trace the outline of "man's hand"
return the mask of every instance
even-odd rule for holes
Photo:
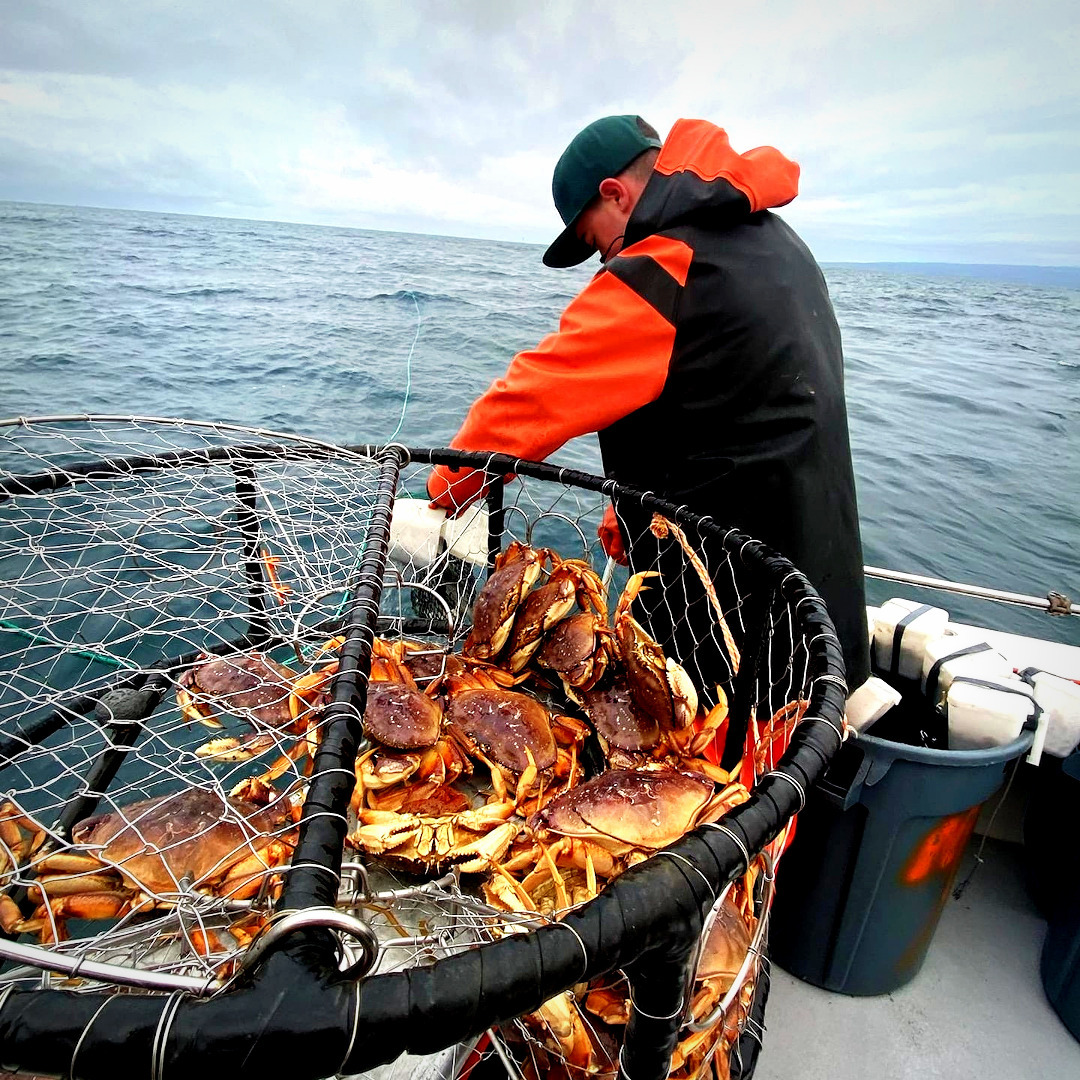
[[[609,503],[602,521],[597,531],[602,545],[607,555],[621,565],[628,566],[628,558],[613,504]]]
[[[456,467],[437,465],[432,469],[427,482],[427,488],[432,507],[445,509],[451,516],[455,516],[481,497],[486,493],[487,477],[483,470],[464,467]]]

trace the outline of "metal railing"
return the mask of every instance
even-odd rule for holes
[[[886,580],[981,598],[1012,605],[1033,608],[1054,616],[1080,616],[1080,604],[1072,603],[1067,595],[1052,589],[1044,598],[896,571],[878,567],[864,566],[865,577],[881,580]]]

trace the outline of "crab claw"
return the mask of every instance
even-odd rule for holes
[[[188,690],[181,686],[176,690],[177,703],[182,714],[188,722],[197,722],[212,729],[221,729],[225,726],[218,720],[209,706],[195,699]]]
[[[211,758],[223,762],[245,762],[276,747],[277,743],[270,733],[251,733],[243,737],[226,736],[210,740],[196,748],[194,752],[198,758]]]

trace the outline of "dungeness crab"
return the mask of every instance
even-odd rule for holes
[[[12,902],[0,907],[5,932],[41,932],[43,940],[64,935],[63,922],[69,918],[93,919],[116,918],[133,909],[146,910],[174,905],[182,894],[200,893],[221,899],[244,900],[256,895],[275,869],[287,862],[293,851],[295,811],[291,801],[280,799],[261,807],[234,797],[225,799],[213,792],[194,788],[134,803],[85,819],[72,830],[72,847],[31,859],[29,864],[36,876],[30,888],[41,896],[37,908],[29,919],[15,918],[18,910]],[[3,829],[37,833],[41,828],[9,803],[4,809]]]
[[[654,570],[633,575],[622,593],[614,617],[614,630],[630,691],[637,706],[648,715],[654,718],[663,730],[684,728],[694,720],[698,710],[697,692],[688,674],[674,659],[665,656],[661,647],[631,614],[631,605],[644,588],[645,579],[658,575]]]
[[[673,842],[698,825],[713,820],[748,798],[748,791],[736,782],[716,791],[716,785],[704,777],[663,768],[640,769],[612,769],[561,794],[528,819],[527,828],[540,848],[545,848],[558,865],[572,865],[584,869],[586,873],[608,879]],[[534,848],[516,854],[503,865],[509,871],[534,867],[542,855]]]
[[[447,782],[419,786],[392,809],[354,803],[358,823],[349,840],[360,849],[427,871],[452,864],[469,873],[485,870],[502,857],[522,827],[518,808],[526,812],[575,782],[578,776],[577,748],[588,731],[581,722],[568,717],[554,717],[536,699],[500,686],[483,667],[448,677],[440,686],[446,693],[444,741],[458,747],[470,771],[474,762],[486,765],[492,782],[485,802],[478,806]]]

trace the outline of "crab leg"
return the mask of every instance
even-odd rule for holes
[[[520,905],[520,910],[532,912],[539,911],[532,898],[523,884],[519,882],[501,865],[492,859],[489,865],[494,872],[505,881],[516,897]]]

